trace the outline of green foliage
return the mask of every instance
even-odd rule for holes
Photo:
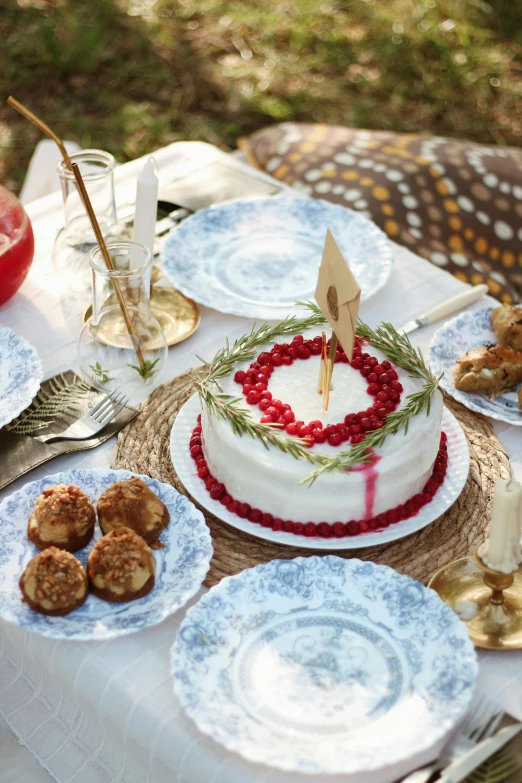
[[[144,381],[152,377],[158,370],[154,369],[156,365],[159,361],[159,357],[153,361],[145,360],[144,363],[143,370],[140,366],[128,364],[128,366],[135,370],[141,376]]]
[[[95,365],[89,365],[93,376],[99,383],[104,384],[109,382],[114,379],[109,375],[109,371],[102,368],[101,364],[97,361]]]
[[[87,0],[0,0],[0,38],[2,42],[1,94],[12,93],[44,117],[65,138],[113,152],[121,163],[179,139],[202,139],[221,146],[235,146],[237,138],[273,122],[291,120],[453,136],[486,143],[519,144],[522,133],[522,4],[516,0],[353,0],[349,4],[332,0],[276,0],[267,4],[251,0]],[[0,179],[10,187],[19,188],[29,158],[40,133],[4,103],[0,108]]]

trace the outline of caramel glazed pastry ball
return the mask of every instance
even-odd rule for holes
[[[75,552],[86,546],[94,534],[95,516],[95,509],[90,499],[79,487],[72,485],[58,484],[43,491],[36,501],[34,510],[29,519],[27,532],[29,540],[42,550],[50,546],[55,546],[70,552]]]
[[[152,491],[144,481],[137,477],[133,477],[116,483],[103,492],[98,501],[97,506],[98,521],[102,532],[106,534],[115,529],[126,527],[132,529],[151,545],[155,544],[160,534],[170,521],[170,515],[165,505]]]
[[[52,616],[61,616],[69,613],[84,603],[88,594],[87,575],[81,563],[69,552],[53,547],[49,547],[30,560],[19,580],[19,585],[26,603],[34,610],[42,614]]]
[[[88,578],[92,593],[101,599],[112,602],[127,602],[143,597],[153,588],[155,581],[155,561],[151,550],[145,541],[130,528],[119,528],[109,533],[97,542],[90,553],[88,561]]]

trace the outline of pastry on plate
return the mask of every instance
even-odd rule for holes
[[[97,507],[98,519],[102,532],[106,534],[116,529],[124,527],[132,529],[150,545],[154,545],[159,536],[170,520],[170,515],[164,503],[160,500],[143,480],[134,476],[128,479],[117,482],[103,492],[98,500]]]
[[[505,304],[494,309],[491,314],[491,322],[498,343],[506,347],[511,348],[517,351],[522,351],[522,307]]]
[[[29,519],[27,533],[30,540],[40,549],[53,546],[72,552],[76,552],[86,546],[93,536],[96,515],[93,504],[87,495],[78,487],[74,485],[57,484],[44,490],[36,501],[34,509]]]
[[[90,588],[93,594],[104,600],[112,602],[128,602],[143,597],[153,588],[155,580],[155,561],[150,546],[130,528],[120,527],[107,534],[96,543],[89,556],[87,568]]]
[[[88,594],[87,576],[83,566],[74,556],[65,550],[54,547],[49,547],[29,561],[19,580],[19,585],[22,592],[24,601],[34,610],[42,614],[52,616],[61,616],[69,613],[84,603]]]
[[[517,397],[519,406],[522,408],[522,386],[521,386],[518,391]]]
[[[454,380],[455,386],[458,390],[470,393],[487,395],[493,400],[505,393],[514,390],[522,378],[522,353],[503,346],[492,346],[484,345],[469,351],[456,363],[454,371]]]

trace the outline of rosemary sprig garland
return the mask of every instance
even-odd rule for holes
[[[219,381],[232,373],[237,363],[253,361],[259,346],[323,325],[326,321],[319,308],[312,302],[298,302],[312,311],[312,315],[302,320],[293,315],[275,326],[265,324],[236,340],[231,347],[228,341],[210,363],[200,359],[204,365],[201,375],[195,379],[197,390],[202,402],[217,417],[230,421],[234,432],[239,436],[248,435],[262,442],[266,448],[270,444],[298,459],[304,459],[318,467],[302,479],[302,483],[312,484],[318,477],[327,472],[348,470],[371,459],[371,449],[380,447],[388,436],[402,429],[407,432],[410,419],[425,411],[429,415],[431,398],[437,388],[438,380],[428,368],[420,350],[414,348],[406,335],[400,333],[389,323],[384,323],[374,329],[359,320],[357,328],[357,335],[385,354],[389,361],[425,381],[422,389],[408,396],[404,407],[388,415],[382,427],[369,433],[362,442],[340,452],[334,457],[314,453],[308,449],[304,440],[283,435],[277,425],[263,424],[254,421],[249,411],[242,407],[242,399],[223,393]]]
[[[194,380],[201,400],[216,417],[230,421],[234,431],[238,436],[248,435],[261,441],[267,449],[269,444],[298,459],[304,459],[315,464],[320,464],[327,458],[309,451],[304,440],[282,435],[277,425],[263,424],[254,421],[250,413],[241,406],[242,400],[223,393],[218,381],[230,375],[237,363],[251,361],[255,358],[257,348],[280,338],[291,336],[324,323],[324,317],[320,312],[305,319],[299,319],[295,316],[288,317],[274,327],[264,323],[259,329],[254,325],[249,333],[236,340],[231,347],[227,338],[225,346],[215,356],[211,362],[205,362],[201,357],[197,357],[204,365],[201,377]],[[214,386],[220,391],[215,392]]]

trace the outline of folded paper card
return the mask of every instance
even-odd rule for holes
[[[315,298],[323,314],[328,321],[350,361],[352,356],[361,292],[360,288],[351,271],[329,228],[327,231],[315,294]]]

